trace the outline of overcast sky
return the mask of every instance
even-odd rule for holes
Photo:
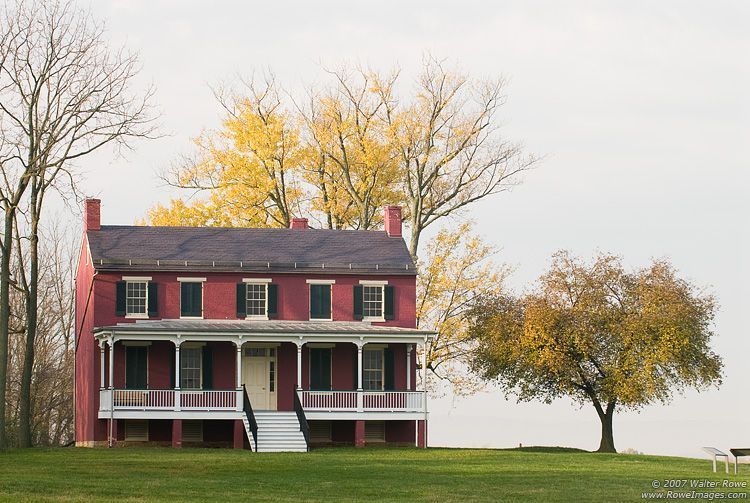
[[[670,406],[652,406],[640,413],[623,413],[615,418],[615,446],[649,453],[699,456],[703,444],[725,449],[750,444],[750,339],[744,319],[750,305],[748,254],[748,146],[750,142],[750,66],[750,2],[556,2],[275,2],[120,1],[88,3],[97,17],[106,21],[111,42],[140,52],[143,66],[139,84],[155,83],[166,138],[136,145],[124,160],[105,152],[83,161],[85,194],[101,197],[104,224],[131,224],[150,206],[174,195],[159,183],[155,173],[181,153],[189,152],[191,137],[218,124],[221,114],[208,85],[271,67],[280,81],[294,92],[305,83],[323,81],[322,66],[354,61],[385,69],[398,65],[407,77],[415,73],[425,52],[447,60],[475,76],[506,76],[508,100],[502,114],[505,135],[546,159],[516,190],[475,204],[471,212],[486,239],[502,249],[498,258],[516,268],[511,285],[520,290],[542,273],[555,249],[566,248],[588,257],[598,250],[621,254],[629,265],[642,266],[652,257],[669,257],[685,276],[701,285],[710,286],[720,302],[715,349],[726,358],[726,380],[720,390],[678,397]],[[566,445],[595,450],[599,440],[599,422],[591,405],[580,409],[561,399],[552,405],[507,403],[496,390],[466,399],[445,398],[431,402],[430,445],[456,446]]]

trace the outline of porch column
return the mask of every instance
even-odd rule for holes
[[[424,418],[422,422],[422,430],[421,435],[422,443],[419,447],[427,448],[428,434],[428,428],[427,419],[428,415],[427,410],[427,353],[428,349],[427,340],[426,337],[422,347],[422,372],[423,394],[423,410]]]
[[[362,413],[363,409],[363,394],[362,371],[362,366],[363,348],[364,344],[357,344],[357,411]],[[356,445],[359,447],[364,446],[364,422],[360,421],[357,421],[357,425],[362,422],[362,445]],[[356,430],[355,428],[355,441],[356,439]]]
[[[108,447],[113,447],[115,440],[114,436],[115,432],[114,407],[114,387],[113,383],[114,369],[114,338],[110,338],[108,341],[109,349],[109,373],[110,407],[109,430],[109,436]]]
[[[100,388],[102,391],[105,387],[105,342],[102,340],[99,341],[100,351]]]
[[[406,360],[406,390],[409,391],[411,390],[411,361],[412,345],[407,343]]]
[[[300,342],[297,346],[297,390],[302,389],[302,343]]]
[[[114,383],[113,379],[114,373],[114,343],[113,339],[108,340],[109,352],[109,367],[108,371],[109,387],[112,391],[114,388]]]
[[[355,423],[355,447],[360,448],[365,447],[365,421],[361,420],[357,420]]]
[[[236,386],[239,390],[242,386],[242,377],[241,373],[242,355],[242,343],[237,341],[236,346]]]
[[[172,424],[172,448],[182,448],[182,419],[173,419]]]
[[[174,370],[175,374],[174,379],[175,385],[174,392],[175,390],[174,399],[174,407],[175,411],[181,410],[180,401],[180,342],[175,340],[175,363]],[[179,428],[181,429],[181,422]],[[174,422],[173,424],[173,430],[174,428]],[[181,430],[180,433],[181,436]]]
[[[246,434],[244,429],[244,425],[242,420],[234,420],[233,429],[233,449],[244,449],[244,438]]]
[[[363,388],[362,377],[362,373],[363,345],[358,344],[357,347],[358,352],[357,357],[357,363],[358,367],[357,376],[357,390],[361,392]]]

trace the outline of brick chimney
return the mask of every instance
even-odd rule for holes
[[[309,228],[308,223],[308,219],[306,218],[292,218],[292,219],[290,227],[292,229],[307,229]]]
[[[384,222],[385,230],[388,236],[391,237],[402,238],[402,207],[391,205],[384,208]]]
[[[101,202],[99,199],[87,198],[84,204],[84,222],[85,230],[100,230],[101,226],[100,212],[101,210]]]

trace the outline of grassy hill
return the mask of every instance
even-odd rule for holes
[[[321,449],[305,454],[286,453],[258,454],[246,451],[191,449],[124,448],[112,449],[61,449],[12,451],[0,454],[0,501],[110,501],[114,500],[197,501],[491,501],[641,501],[643,492],[652,492],[652,481],[683,480],[743,481],[750,487],[750,466],[741,464],[739,476],[712,473],[710,461],[680,458],[633,455],[604,455],[564,449],[533,448],[516,450],[441,449]],[[733,490],[748,493],[748,488]]]

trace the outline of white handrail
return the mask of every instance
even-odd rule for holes
[[[100,390],[100,410],[110,410],[110,403],[114,403],[114,410],[177,410],[177,403],[181,410],[237,410],[238,404],[238,390],[191,390],[157,389],[145,390],[116,389],[112,390]],[[109,399],[113,395],[113,400]]]
[[[323,391],[300,390],[299,395],[304,411],[356,411],[358,407],[358,396],[361,396],[362,411],[370,412],[374,411],[419,412],[423,410],[424,398],[424,391]]]

